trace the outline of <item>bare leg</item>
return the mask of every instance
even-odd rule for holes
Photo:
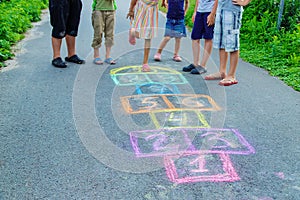
[[[94,48],[94,58],[100,58],[100,53],[99,48]]]
[[[109,58],[110,58],[111,48],[111,46],[106,46],[106,56],[105,54],[106,59]]]
[[[76,54],[75,47],[75,38],[74,36],[66,35],[66,40],[68,55],[68,57],[70,57]]]
[[[175,38],[175,44],[174,55],[178,55],[180,48],[180,44],[181,38]]]
[[[163,49],[164,49],[167,44],[171,38],[169,36],[165,36],[167,37],[164,37],[160,44],[159,49],[158,47],[157,53],[161,54]]]
[[[211,39],[205,39],[204,46],[204,48],[203,57],[200,65],[203,67],[205,67],[208,60],[211,54],[212,50],[212,44],[213,44]]]
[[[53,55],[53,59],[60,57],[60,53],[62,41],[62,39],[59,39],[52,37],[52,43]]]
[[[226,78],[235,78],[236,71],[239,57],[239,50],[237,51],[231,52],[230,55],[230,68],[228,72],[228,76],[227,74]]]
[[[221,49],[219,50],[220,66],[220,73],[221,75],[225,75],[226,73],[226,69],[228,58],[228,54],[229,53],[225,52],[225,49]]]
[[[194,66],[198,66],[200,63],[199,64],[200,54],[200,40],[192,40],[192,44],[193,58],[193,64]]]
[[[144,55],[143,64],[148,64],[149,55],[150,51],[151,43],[151,39],[145,39],[144,50]]]

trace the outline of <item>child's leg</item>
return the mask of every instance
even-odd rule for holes
[[[151,43],[151,39],[145,39],[144,48],[144,55],[143,64],[148,64],[149,55],[150,51]]]
[[[94,58],[99,58],[100,57],[100,53],[99,48],[94,48]]]
[[[165,36],[161,42],[157,51],[157,53],[161,54],[163,50],[171,38],[169,36]]]
[[[111,47],[113,46],[114,42],[114,36],[115,18],[115,11],[110,11],[112,12],[106,12],[104,18],[104,35],[105,39],[106,53],[105,57],[106,59],[110,58]]]
[[[230,52],[230,68],[228,72],[228,74],[224,79],[219,82],[219,85],[225,86],[229,86],[235,84],[239,83],[238,82],[235,78],[235,76],[237,65],[239,55],[239,51],[232,51],[234,52]],[[228,56],[228,53],[224,51]],[[220,66],[220,71],[221,69],[221,64]],[[226,55],[226,59],[227,57]],[[226,60],[227,62],[227,58]],[[221,59],[221,56],[220,57]]]
[[[142,70],[144,72],[149,72],[151,71],[149,66],[148,63],[149,56],[151,43],[151,39],[145,39],[144,50],[144,57],[143,61]]]
[[[177,38],[176,36],[175,41],[175,43],[174,56],[178,55],[180,48],[180,44],[181,38]]]
[[[94,48],[94,59],[96,58],[100,58],[100,54],[99,49],[100,48],[102,43],[103,29],[103,16],[101,11],[94,11],[92,14],[92,25],[94,30],[94,34],[92,44],[91,46]]]
[[[239,57],[239,51],[233,51],[235,52],[231,52],[230,55],[230,68],[228,72],[228,75],[225,77],[229,79],[231,78],[235,78],[236,71]]]
[[[66,35],[65,39],[66,38],[67,49],[68,53],[68,57],[70,57],[74,55],[75,55],[75,38],[74,36]]]
[[[226,49],[220,49],[219,52],[220,63],[220,67],[219,71],[222,76],[224,76],[226,73],[226,67],[228,59],[228,53],[224,50]]]
[[[200,54],[200,39],[196,40],[192,40],[192,44],[193,58],[193,64],[195,67],[199,65],[200,63],[199,64]]]
[[[200,64],[203,67],[205,67],[208,60],[211,54],[212,50],[212,40],[210,39],[205,39],[204,45],[204,49],[203,56],[202,60]]]

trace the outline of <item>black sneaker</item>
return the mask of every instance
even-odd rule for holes
[[[191,70],[191,74],[202,74],[207,72],[207,71],[204,67],[200,66],[197,66],[195,69]]]
[[[52,64],[54,67],[61,68],[66,68],[67,66],[65,62],[63,61],[61,57],[57,57],[59,58],[56,58],[52,60]]]
[[[76,54],[70,57],[65,57],[65,61],[74,63],[79,64],[83,64],[86,62],[82,59],[80,59]]]
[[[188,65],[190,66],[183,67],[182,71],[186,72],[190,72],[191,70],[195,69],[195,66],[192,64]]]

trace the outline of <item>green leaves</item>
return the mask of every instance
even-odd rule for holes
[[[47,0],[11,0],[9,1],[0,1],[0,25],[1,23],[0,30],[0,67],[4,67],[3,61],[7,60],[13,56],[10,49],[12,45],[23,38],[24,38],[24,33],[32,26],[30,22],[40,21],[41,9],[47,8]]]
[[[243,23],[241,31],[241,56],[244,60],[269,71],[270,75],[279,77],[282,80],[288,85],[294,88],[295,90],[300,91],[300,25],[300,10],[294,8],[300,8],[300,0],[286,0],[285,3],[283,18],[280,30],[277,30],[276,25],[279,7],[279,0],[262,1],[256,0],[252,0],[250,4],[245,8],[245,12],[243,14]]]

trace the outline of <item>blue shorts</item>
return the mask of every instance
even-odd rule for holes
[[[192,31],[191,38],[192,40],[207,39],[213,39],[214,26],[208,26],[207,23],[207,18],[210,13],[211,12],[207,12],[203,13],[197,12],[196,15],[193,28]]]
[[[165,32],[164,36],[167,37],[165,36],[173,37],[177,38],[186,37],[186,28],[184,23],[184,19],[180,20],[172,19],[167,18],[167,20],[165,28]]]
[[[242,12],[234,12],[226,10],[220,10],[222,11],[217,11],[217,13],[215,23],[213,46],[215,48],[221,49],[225,49],[226,52],[231,52],[239,50],[240,45],[239,40],[240,31],[242,18]]]

